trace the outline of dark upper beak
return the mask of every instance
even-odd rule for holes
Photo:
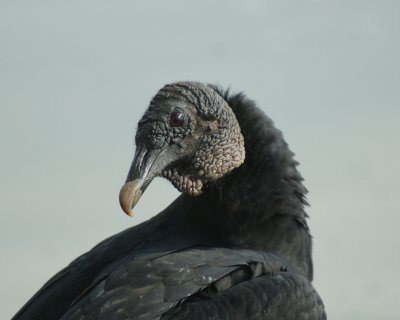
[[[129,216],[133,215],[132,209],[137,203],[147,187],[156,175],[158,175],[161,171],[159,158],[162,151],[162,149],[148,150],[144,147],[140,147],[138,146],[125,183],[121,189],[119,195],[119,199],[122,210]]]

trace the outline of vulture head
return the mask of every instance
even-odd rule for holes
[[[239,124],[234,113],[222,96],[210,86],[204,84],[191,82],[179,82],[166,85],[156,94],[142,118],[139,122],[135,139],[136,145],[136,152],[125,183],[120,192],[120,204],[125,213],[132,215],[132,209],[155,176],[162,176],[168,179],[178,190],[191,196],[200,195],[203,191],[203,186],[222,177],[241,165],[244,161],[245,155],[244,141]]]

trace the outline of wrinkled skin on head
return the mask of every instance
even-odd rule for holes
[[[124,186],[120,195],[121,206],[128,208],[134,206],[141,194],[154,177],[161,175],[171,181],[174,186],[180,191],[193,196],[201,194],[206,183],[217,180],[242,164],[245,157],[244,141],[235,115],[225,100],[211,87],[200,83],[186,82],[181,82],[166,85],[156,94],[139,123],[136,136],[136,154],[127,178],[127,183],[134,181],[131,185],[130,192],[134,189],[140,189],[140,194],[132,196],[135,200],[130,204],[123,203],[128,193],[128,188]]]

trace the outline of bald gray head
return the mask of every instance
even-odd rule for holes
[[[136,136],[136,153],[125,184],[121,190],[120,197],[121,206],[126,213],[131,214],[131,210],[153,178],[160,175],[170,180],[175,187],[180,191],[193,196],[201,194],[205,184],[219,179],[243,163],[245,156],[244,142],[238,122],[232,110],[224,99],[211,87],[205,84],[190,82],[179,82],[166,85],[156,94],[139,123]]]

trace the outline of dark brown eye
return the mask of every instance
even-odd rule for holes
[[[184,125],[185,120],[185,116],[183,113],[179,112],[172,112],[170,116],[170,125],[173,127],[179,127]]]

